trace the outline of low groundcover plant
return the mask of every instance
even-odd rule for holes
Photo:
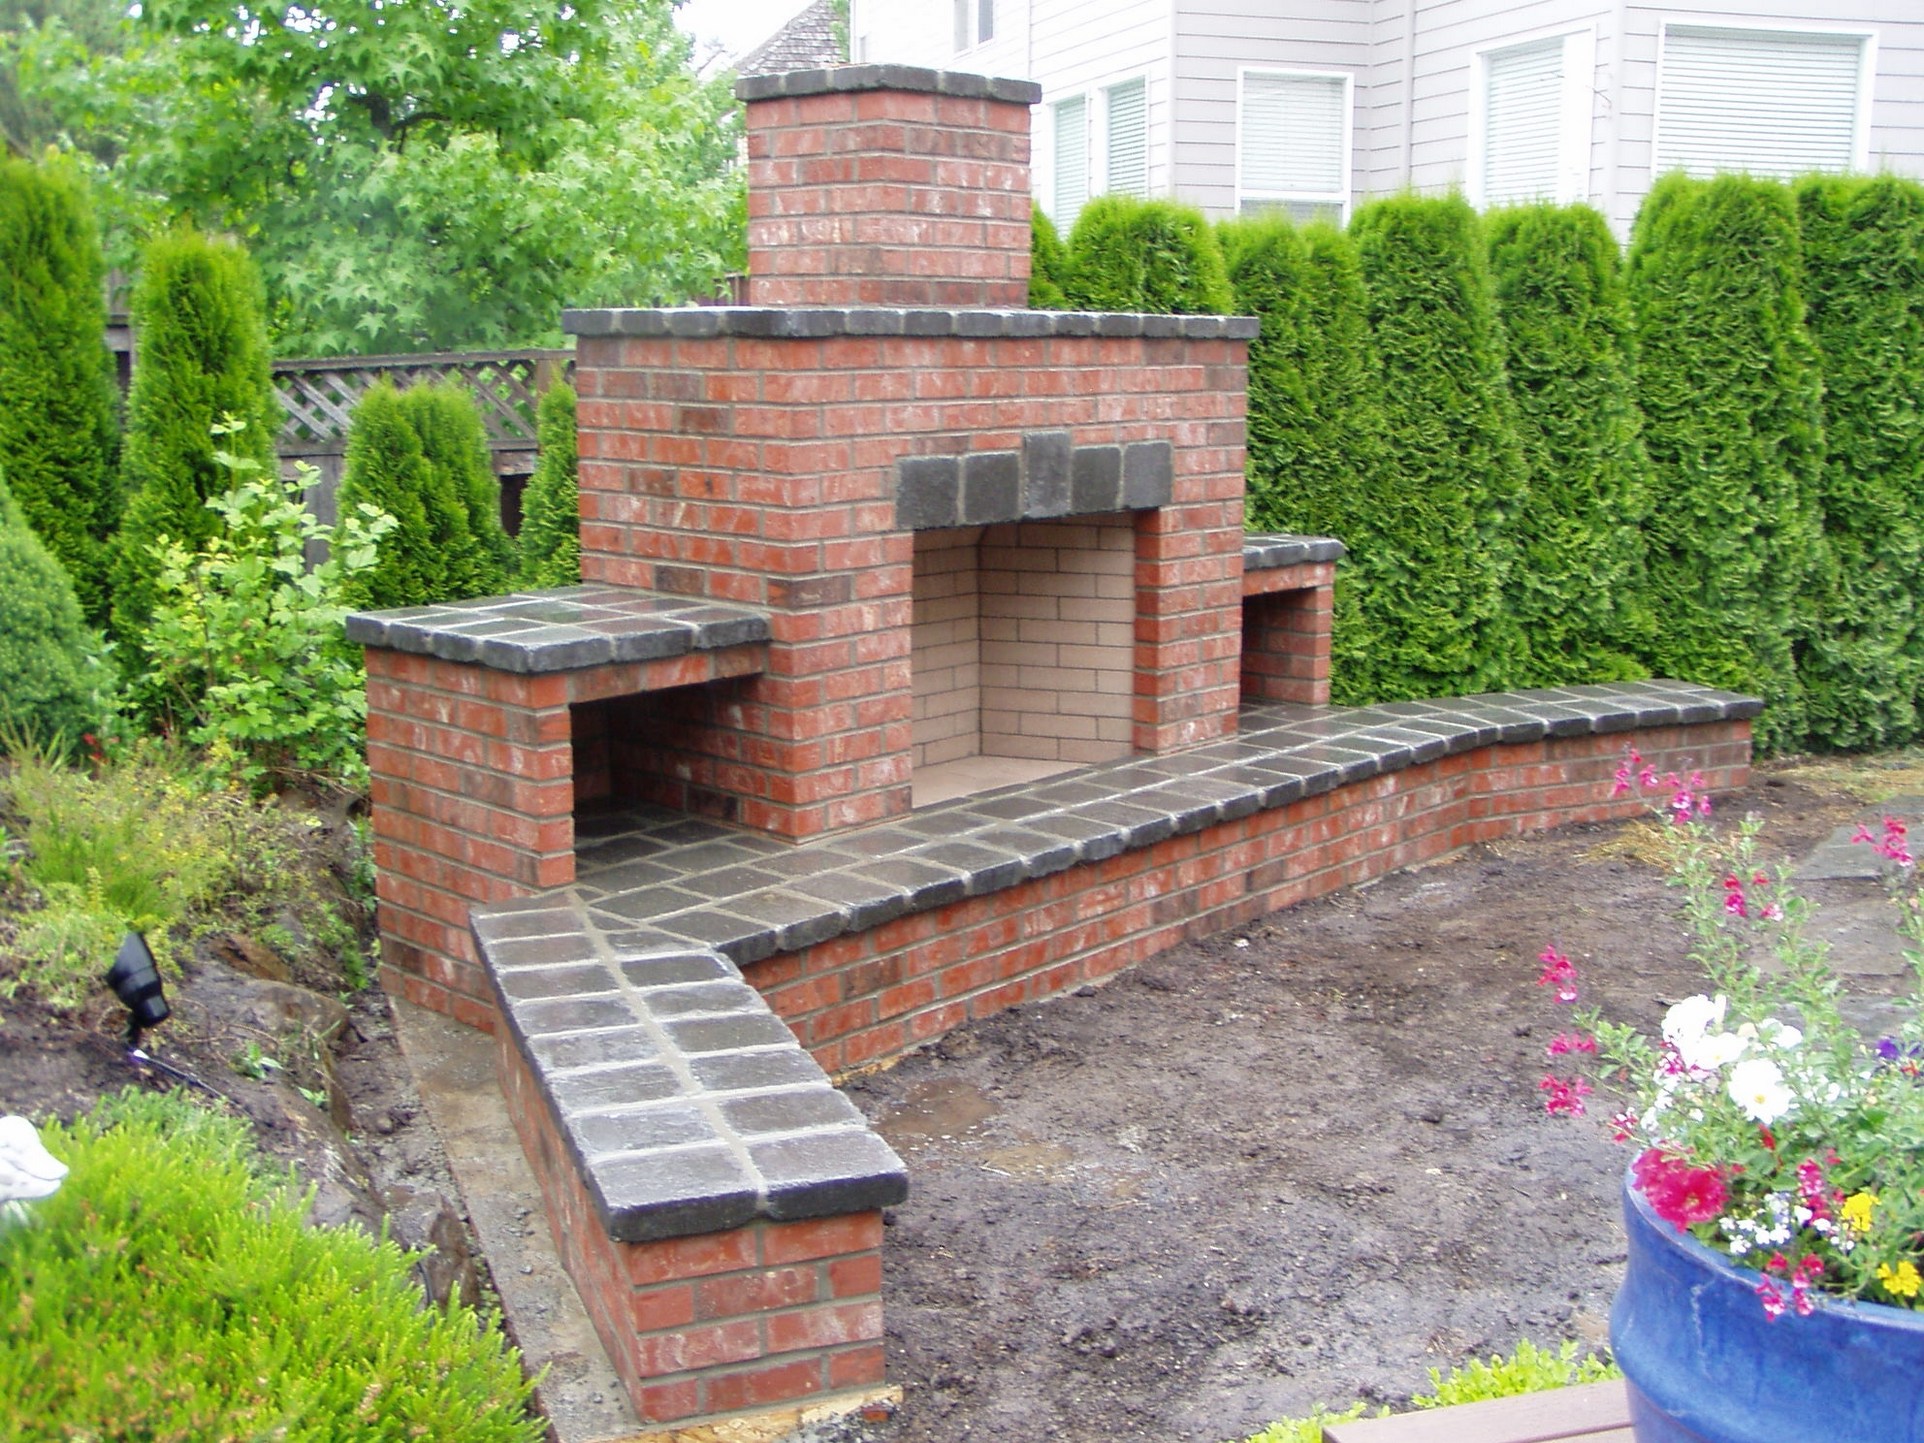
[[[1825,1294],[1917,1309],[1924,1301],[1924,1103],[1924,901],[1902,823],[1886,818],[1880,835],[1861,828],[1858,838],[1892,863],[1907,959],[1917,980],[1896,1034],[1867,1039],[1843,1017],[1826,945],[1805,937],[1808,904],[1789,889],[1785,870],[1761,865],[1755,816],[1721,831],[1714,827],[1700,777],[1658,776],[1632,748],[1617,775],[1618,794],[1637,788],[1664,796],[1674,859],[1672,881],[1687,894],[1686,917],[1711,990],[1670,1006],[1656,1040],[1579,1005],[1574,1028],[1559,1032],[1547,1047],[1554,1071],[1539,1084],[1551,1115],[1582,1115],[1592,1088],[1583,1075],[1563,1074],[1574,1059],[1594,1056],[1605,1076],[1621,1086],[1629,1104],[1612,1119],[1616,1138],[1637,1149],[1630,1180],[1658,1216],[1761,1275],[1755,1289],[1768,1316],[1809,1315]],[[1580,1004],[1576,964],[1552,946],[1543,953],[1540,980],[1561,1004]]]

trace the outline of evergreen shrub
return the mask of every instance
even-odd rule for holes
[[[1032,207],[1031,246],[1031,272],[1028,291],[1028,303],[1031,308],[1059,310],[1067,307],[1061,283],[1067,267],[1067,251],[1052,220],[1038,204]]]
[[[47,1125],[43,1143],[71,1169],[57,1194],[33,1205],[29,1222],[0,1231],[0,1389],[11,1417],[44,1438],[271,1438],[297,1443],[429,1437],[444,1443],[538,1443],[546,1425],[527,1408],[531,1388],[513,1351],[467,1307],[426,1308],[406,1254],[353,1228],[307,1228],[300,1194],[259,1159],[243,1121],[197,1108],[180,1096],[127,1091],[69,1127]]]
[[[392,517],[395,525],[380,539],[376,563],[348,580],[346,598],[351,608],[378,609],[420,605],[454,599],[462,593],[474,547],[465,500],[457,491],[449,471],[430,463],[403,396],[385,379],[364,393],[351,418],[342,480],[336,498],[342,516],[366,506]]]
[[[1191,314],[1227,314],[1235,305],[1215,233],[1199,211],[1175,202],[1113,195],[1094,199],[1082,209],[1067,241],[1067,268],[1060,284],[1068,307],[1075,310]]]
[[[420,440],[424,459],[432,472],[431,495],[454,495],[466,519],[466,545],[446,558],[448,599],[499,594],[510,585],[519,563],[516,548],[500,522],[500,485],[493,468],[485,427],[471,393],[457,384],[416,385],[400,393],[402,412]]]
[[[97,639],[86,626],[68,574],[29,525],[23,509],[13,500],[5,478],[0,476],[0,743],[24,741],[60,750],[100,724],[107,709],[104,698],[110,688]]]
[[[1924,634],[1915,599],[1924,581],[1924,185],[1886,174],[1875,178],[1813,177],[1796,188],[1806,273],[1807,324],[1822,361],[1826,457],[1819,487],[1825,537],[1832,558],[1831,585],[1821,599],[1822,621],[1800,659],[1812,744],[1836,748],[1888,747],[1915,737],[1924,678]]]
[[[1534,681],[1549,684],[1620,680],[1645,674],[1640,661],[1653,629],[1646,599],[1642,523],[1649,507],[1649,476],[1635,403],[1630,314],[1617,244],[1601,214],[1586,205],[1543,205],[1501,210],[1484,218],[1505,353],[1505,369],[1531,489],[1513,524],[1515,548],[1506,605],[1531,642]]]
[[[1649,592],[1658,627],[1648,659],[1659,674],[1749,692],[1767,702],[1755,732],[1761,750],[1784,750],[1801,742],[1807,726],[1796,658],[1814,630],[1813,597],[1827,590],[1817,506],[1823,461],[1821,386],[1816,354],[1804,322],[1803,270],[1795,209],[1787,186],[1732,174],[1705,181],[1672,174],[1661,179],[1647,196],[1634,227],[1626,277],[1636,325],[1639,398],[1653,480],[1651,517],[1647,525]]]
[[[108,600],[107,540],[118,520],[118,395],[105,339],[102,255],[80,178],[61,164],[0,159],[0,466],[28,523],[67,572],[87,618],[97,624],[105,619]]]
[[[280,419],[271,381],[261,278],[239,244],[184,231],[163,236],[146,247],[130,305],[138,352],[121,463],[126,511],[116,545],[112,613],[115,633],[124,646],[139,652],[141,629],[153,609],[159,564],[156,547],[163,535],[196,552],[214,535],[219,520],[206,504],[228,487],[227,473],[215,458],[214,426],[228,416],[244,424],[227,448],[269,469],[274,465],[273,439]]]
[[[519,585],[533,589],[571,585],[580,581],[579,547],[579,494],[577,440],[577,397],[572,385],[557,382],[543,395],[537,411],[538,459],[522,498],[522,519],[518,539],[520,551]]]
[[[1367,699],[1358,689],[1368,670],[1359,591],[1369,586],[1370,564],[1380,553],[1374,525],[1387,481],[1383,452],[1381,378],[1369,343],[1364,293],[1355,245],[1345,234],[1321,222],[1299,230],[1284,216],[1228,221],[1219,230],[1238,312],[1259,316],[1262,331],[1249,348],[1247,521],[1254,529],[1334,535],[1349,548],[1337,569],[1331,693],[1340,704]]]
[[[1354,690],[1374,701],[1504,689],[1530,674],[1525,637],[1503,604],[1512,556],[1511,529],[1526,492],[1522,455],[1503,375],[1502,348],[1486,254],[1477,218],[1463,199],[1404,196],[1371,203],[1357,213],[1351,227],[1360,258],[1371,341],[1382,366],[1387,480],[1375,493],[1376,524],[1356,562],[1369,579],[1359,590],[1364,670]]]

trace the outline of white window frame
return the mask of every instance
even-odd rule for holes
[[[1065,235],[1072,226],[1080,209],[1065,212],[1061,203],[1062,173],[1058,163],[1062,146],[1061,111],[1064,105],[1080,102],[1083,108],[1082,136],[1083,140],[1083,206],[1095,197],[1093,160],[1094,156],[1093,134],[1096,110],[1090,92],[1080,91],[1054,97],[1046,103],[1049,122],[1048,175],[1047,202],[1043,207],[1052,221]]]
[[[1588,200],[1595,117],[1594,97],[1597,41],[1595,26],[1540,30],[1506,38],[1502,42],[1477,49],[1472,55],[1471,98],[1465,183],[1470,203],[1479,210],[1486,206],[1486,155],[1488,135],[1489,68],[1492,58],[1504,52],[1557,39],[1563,40],[1557,176],[1553,194],[1545,198],[1561,205]]]
[[[1236,91],[1234,165],[1236,212],[1242,213],[1245,201],[1339,205],[1340,224],[1347,224],[1352,209],[1355,113],[1355,76],[1353,71],[1281,66],[1248,65],[1238,67]],[[1247,81],[1251,75],[1342,81],[1341,192],[1260,193],[1243,189],[1244,122]]]
[[[1653,83],[1653,108],[1650,162],[1652,178],[1659,174],[1658,158],[1662,153],[1665,60],[1672,26],[1702,30],[1724,30],[1736,33],[1774,33],[1795,36],[1829,36],[1854,38],[1860,41],[1858,78],[1853,121],[1851,172],[1860,173],[1869,171],[1870,135],[1877,63],[1878,30],[1858,25],[1830,25],[1812,22],[1746,21],[1723,15],[1706,17],[1687,14],[1663,16],[1659,26],[1657,62]]]
[[[953,51],[959,55],[987,44],[996,38],[995,0],[951,0],[951,20]]]
[[[1150,194],[1150,134],[1149,113],[1150,89],[1147,74],[1136,74],[1099,87],[1102,100],[1101,114],[1103,170],[1103,194],[1115,193],[1114,162],[1114,149],[1110,123],[1114,93],[1133,85],[1140,87],[1142,94],[1143,132],[1143,168],[1141,198],[1148,198]]]

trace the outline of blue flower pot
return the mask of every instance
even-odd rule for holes
[[[1610,1331],[1613,1353],[1627,1380],[1637,1443],[1924,1443],[1924,1314],[1887,1306],[1824,1298],[1809,1318],[1789,1312],[1772,1322],[1754,1291],[1761,1278],[1658,1218],[1626,1178],[1624,1211],[1628,1245],[1625,1280],[1611,1310]]]

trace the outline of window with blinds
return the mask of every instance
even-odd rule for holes
[[[1812,172],[1863,169],[1867,160],[1868,34],[1741,29],[1670,23],[1665,26],[1659,64],[1654,155],[1656,173],[1679,168],[1699,177],[1729,170],[1785,179]]]
[[[1053,108],[1053,194],[1052,219],[1061,227],[1070,226],[1089,196],[1088,145],[1088,110],[1086,97],[1078,96],[1056,102]]]
[[[994,0],[979,0],[976,38],[978,42],[986,42],[994,38],[995,31],[994,20]]]
[[[1595,32],[1587,30],[1487,50],[1477,53],[1472,109],[1468,186],[1473,204],[1494,206],[1543,200],[1567,203],[1587,196],[1592,118],[1592,80],[1595,63]]]
[[[1350,75],[1339,73],[1245,70],[1240,75],[1237,141],[1238,208],[1246,212],[1280,208],[1297,215],[1334,212],[1339,219],[1348,211],[1351,135]]]
[[[1140,78],[1105,90],[1107,139],[1106,190],[1110,193],[1146,197],[1148,193],[1148,178],[1146,82]]]

